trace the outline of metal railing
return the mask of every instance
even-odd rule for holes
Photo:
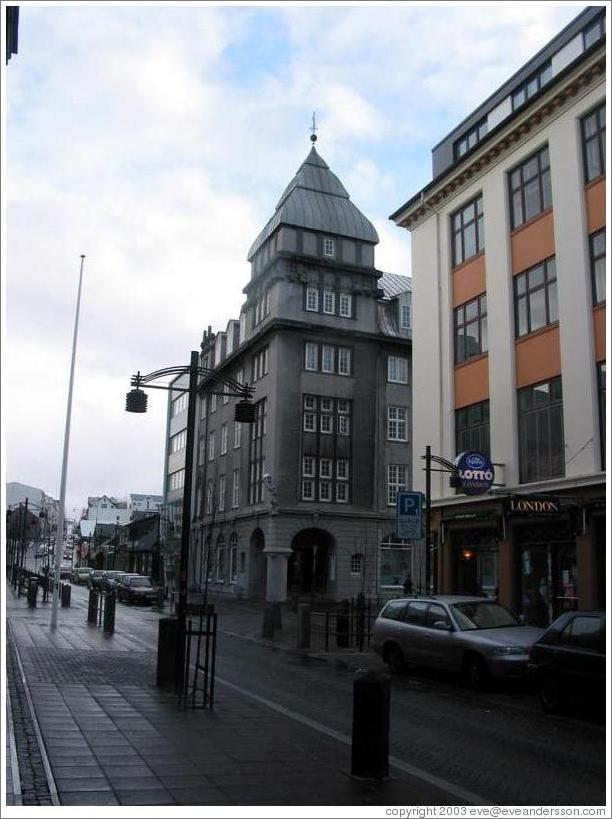
[[[367,598],[359,596],[342,602],[335,607],[324,611],[312,611],[310,627],[311,643],[311,648],[322,648],[327,652],[339,649],[356,649],[362,653],[370,644],[373,624],[385,600],[378,598]]]
[[[212,604],[205,606],[188,606],[186,614],[187,619],[185,636],[186,642],[184,683],[181,701],[183,708],[208,708],[212,711],[214,704],[217,623],[217,615]]]

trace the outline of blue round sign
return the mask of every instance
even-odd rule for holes
[[[488,491],[493,484],[495,477],[495,470],[489,458],[482,453],[473,451],[468,451],[459,454],[455,460],[456,470],[461,483],[461,487],[466,494],[473,495],[482,494]]]

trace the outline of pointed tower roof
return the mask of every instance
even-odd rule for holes
[[[378,243],[378,236],[373,226],[350,200],[349,195],[337,176],[332,172],[313,146],[309,154],[281,196],[274,213],[249,250],[248,257],[249,261],[278,226],[282,224],[338,235],[373,243]]]

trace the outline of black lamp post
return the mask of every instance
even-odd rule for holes
[[[182,524],[179,570],[179,594],[177,612],[178,640],[175,653],[174,682],[176,692],[183,691],[184,676],[187,593],[193,474],[193,461],[196,420],[196,404],[198,381],[200,376],[224,388],[226,392],[211,390],[211,393],[233,396],[241,399],[235,406],[235,420],[242,423],[253,423],[255,419],[255,408],[252,402],[253,388],[247,384],[242,384],[232,379],[221,376],[213,370],[199,366],[199,354],[195,351],[191,351],[190,366],[178,366],[161,369],[144,376],[139,373],[131,378],[132,390],[126,394],[126,411],[136,413],[146,413],[148,397],[141,388],[142,384],[152,388],[175,392],[188,392],[184,488],[183,493]],[[177,376],[189,374],[189,385],[187,390],[168,385],[154,385],[149,382],[168,376]]]

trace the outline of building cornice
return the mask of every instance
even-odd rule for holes
[[[598,54],[588,63],[582,65],[567,77],[565,83],[551,90],[550,94],[538,100],[538,105],[505,125],[501,125],[496,139],[483,144],[482,149],[459,165],[437,183],[433,181],[430,188],[423,188],[420,198],[392,215],[392,219],[399,226],[411,230],[427,219],[431,212],[437,211],[455,194],[481,176],[511,152],[565,111],[576,98],[583,95],[600,80],[605,80],[606,60],[604,55]]]

